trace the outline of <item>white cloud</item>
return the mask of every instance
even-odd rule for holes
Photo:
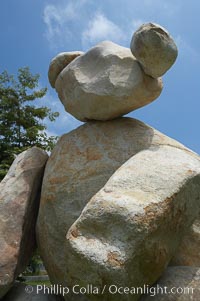
[[[119,26],[107,18],[101,13],[97,12],[95,15],[89,22],[86,30],[84,30],[82,34],[82,38],[83,48],[87,47],[92,46],[97,43],[104,40],[111,40],[111,41],[120,43],[121,42],[125,39],[125,34]]]
[[[68,23],[78,19],[79,17],[80,11],[82,7],[88,0],[73,0],[67,2],[67,4],[63,2],[63,4],[58,5],[54,5],[50,4],[46,5],[44,9],[43,20],[46,26],[46,28],[45,35],[50,44],[51,48],[58,48],[66,44],[67,40],[68,39],[69,39],[72,34],[67,25]]]
[[[75,45],[81,48],[81,46],[85,49],[100,41],[107,39],[127,46],[130,42],[129,40],[132,34],[145,19],[148,22],[162,22],[164,26],[168,24],[175,15],[179,14],[182,4],[181,0],[168,0],[134,0],[118,1],[120,7],[123,5],[127,11],[127,18],[121,19],[120,17],[118,22],[112,20],[116,20],[116,9],[113,9],[113,13],[108,13],[114,4],[108,3],[104,0],[100,3],[95,1],[87,0],[61,0],[54,4],[47,4],[44,10],[43,19],[46,26],[45,35],[49,42],[51,48],[58,50],[69,47],[70,48]]]
[[[53,5],[47,5],[45,8],[44,12],[44,16],[43,19],[47,27],[46,28],[46,34],[45,32],[46,37],[51,44],[56,36],[60,36],[62,30],[63,18],[62,12],[57,8]]]

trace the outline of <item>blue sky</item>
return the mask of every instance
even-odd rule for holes
[[[79,121],[66,113],[55,92],[49,85],[47,75],[50,60],[60,52],[66,51],[79,50],[85,51],[100,41],[105,40],[110,40],[128,48],[133,33],[143,22],[155,22],[165,27],[175,39],[179,50],[179,54],[176,62],[172,68],[163,76],[164,88],[159,98],[151,104],[127,115],[139,119],[171,137],[179,141],[200,154],[200,101],[199,96],[200,78],[199,74],[200,66],[200,53],[199,24],[200,1],[196,0],[103,0],[99,1],[91,0],[1,0],[0,21],[1,29],[0,33],[1,49],[0,72],[6,69],[10,74],[16,74],[18,67],[29,66],[32,73],[40,73],[40,87],[48,86],[48,94],[42,102],[53,109],[60,112],[60,116],[55,123],[48,123],[48,133],[61,135],[80,125]]]

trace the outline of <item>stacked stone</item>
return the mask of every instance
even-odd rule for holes
[[[141,290],[134,292],[137,287],[149,287],[159,280],[160,285],[172,287],[174,282],[179,286],[187,286],[191,281],[194,285],[194,292],[186,299],[180,299],[180,294],[174,294],[172,299],[166,295],[158,295],[154,300],[199,300],[199,253],[185,247],[183,252],[182,247],[191,244],[199,247],[200,240],[198,218],[200,203],[200,157],[183,145],[138,120],[121,116],[148,104],[159,96],[163,86],[161,77],[175,62],[177,55],[177,48],[172,38],[164,28],[156,24],[150,23],[141,26],[133,35],[130,50],[108,41],[100,43],[85,53],[79,51],[62,53],[53,59],[49,68],[49,80],[67,111],[85,124],[61,137],[47,162],[47,155],[35,148],[22,154],[17,159],[6,177],[2,182],[0,205],[1,211],[5,213],[0,222],[0,299],[7,292],[27,262],[23,257],[28,241],[30,230],[34,233],[41,186],[42,188],[36,231],[39,250],[52,283],[70,288],[64,299],[72,301],[111,301],[120,300],[124,301],[149,300],[150,296],[141,296]],[[19,217],[8,216],[8,210],[19,210]],[[16,290],[14,287],[5,301],[13,299]],[[17,224],[17,240],[10,235]],[[19,301],[24,298],[21,287],[18,288]],[[34,218],[31,222],[31,209],[35,212]],[[27,254],[29,258],[34,247],[33,245]],[[46,163],[46,168],[42,183],[42,174]],[[197,267],[181,267],[181,265],[193,265]],[[34,164],[29,161],[32,153]],[[168,264],[179,266],[167,268]],[[22,165],[26,172],[22,172]]]
[[[106,285],[103,300],[139,300],[140,294],[112,294],[108,291],[110,285],[114,284],[118,287],[141,287],[145,284],[152,285],[162,274],[180,245],[182,239],[196,217],[200,203],[200,157],[179,143],[137,120],[121,116],[148,104],[159,96],[163,86],[161,77],[175,62],[177,55],[177,48],[172,38],[164,28],[156,24],[149,23],[141,26],[133,36],[130,49],[122,47],[109,41],[102,42],[83,54],[79,52],[61,54],[54,58],[49,67],[49,81],[56,90],[65,110],[79,120],[86,122],[83,126],[61,137],[48,162],[44,178],[41,202],[37,228],[38,245],[52,282],[71,287],[77,284],[86,288],[89,284],[101,290]],[[73,294],[65,296],[65,300],[99,300],[99,295],[94,292],[85,295]]]

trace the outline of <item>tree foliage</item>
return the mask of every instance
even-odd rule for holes
[[[53,136],[48,137],[46,131],[46,125],[43,123],[46,118],[53,122],[59,114],[58,112],[52,112],[50,108],[43,106],[38,107],[34,101],[43,97],[46,95],[47,89],[45,88],[38,88],[39,84],[39,74],[32,75],[28,67],[18,69],[17,78],[5,71],[0,74],[0,178],[1,180],[7,171],[16,155],[26,149],[33,146],[37,146],[48,151],[51,150],[57,138]]]

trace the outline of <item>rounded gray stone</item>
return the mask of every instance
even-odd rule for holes
[[[153,78],[157,78],[163,75],[174,63],[176,59],[178,54],[178,50],[176,45],[173,39],[170,35],[166,29],[154,23],[148,23],[142,25],[133,35],[130,47],[133,54],[137,59],[140,63],[143,69],[146,74],[152,76]]]
[[[49,81],[51,85],[54,89],[55,86],[55,83],[58,76],[63,69],[76,58],[84,53],[80,51],[74,51],[72,52],[64,52],[60,53],[55,57],[52,60],[49,67],[48,74]]]

